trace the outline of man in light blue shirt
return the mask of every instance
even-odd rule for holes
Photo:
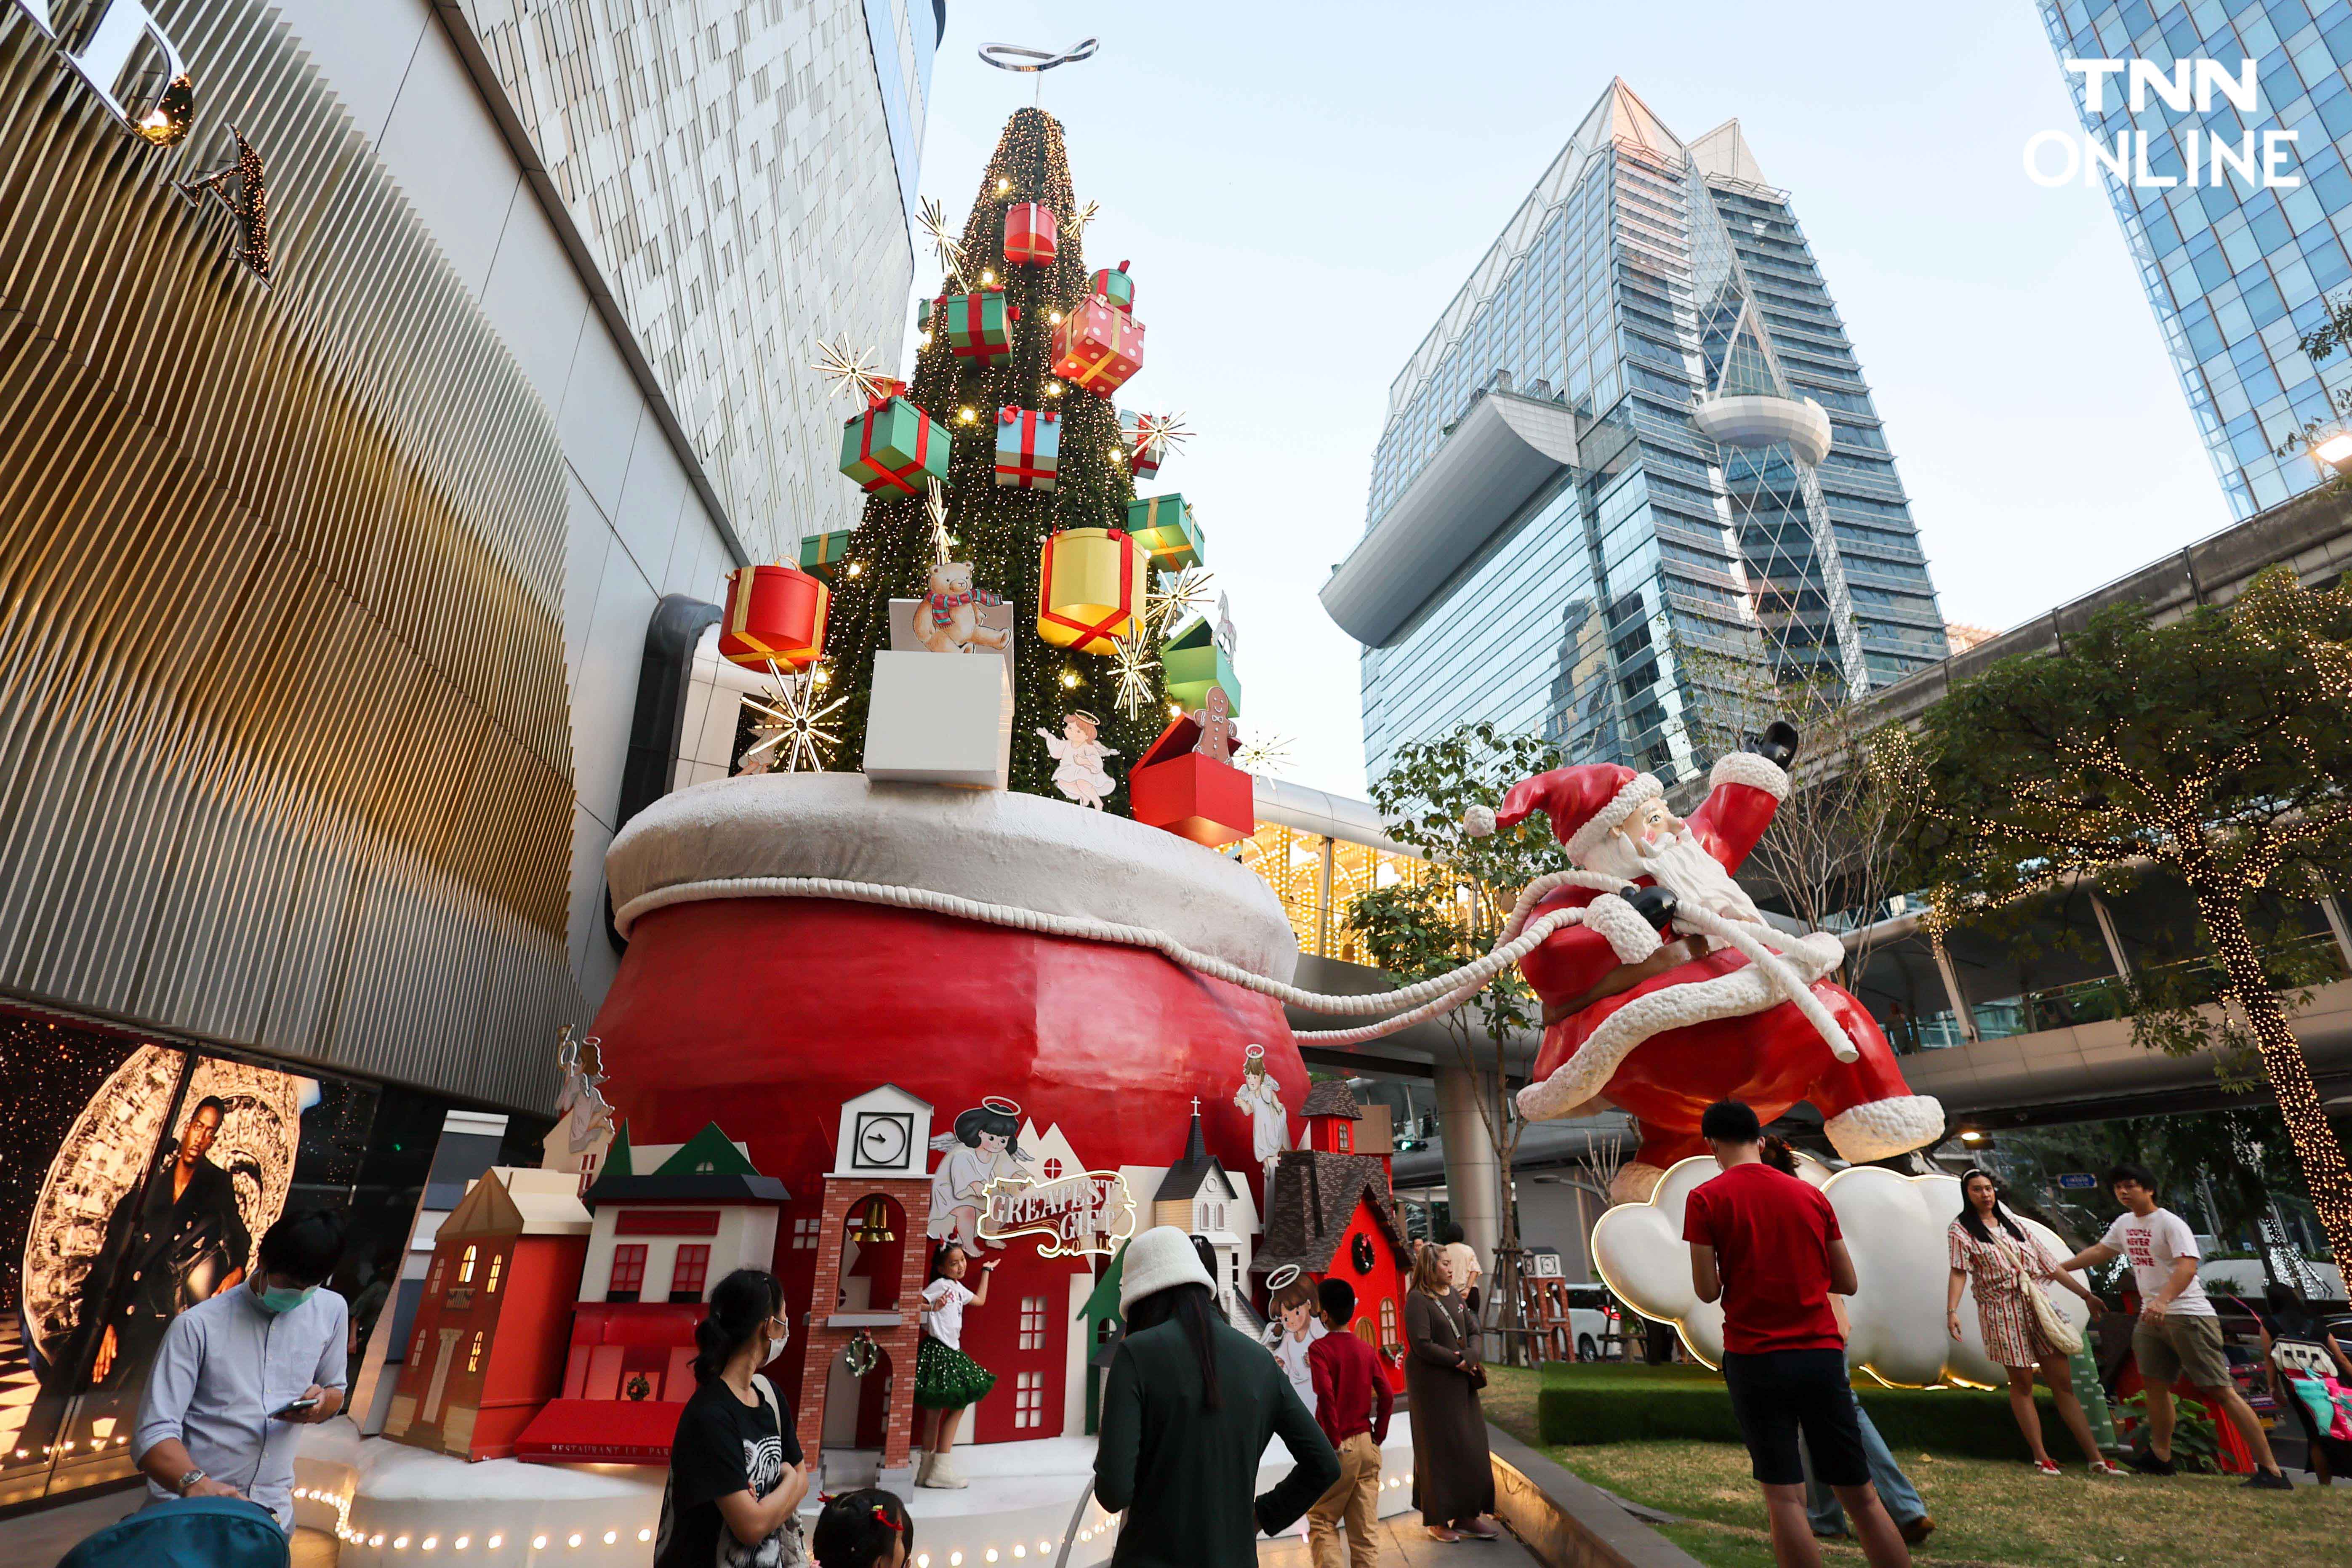
[[[133,1440],[140,1468],[149,1477],[150,1507],[184,1498],[243,1497],[268,1509],[290,1532],[297,1426],[328,1420],[341,1408],[346,1381],[347,1307],[341,1295],[320,1289],[339,1260],[344,1236],[339,1215],[314,1210],[281,1218],[261,1239],[250,1279],[178,1314],[166,1331],[149,1374]]]

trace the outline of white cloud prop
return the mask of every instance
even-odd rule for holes
[[[1859,1290],[1847,1300],[1849,1362],[1897,1386],[1924,1386],[1947,1380],[1979,1385],[2001,1385],[2006,1376],[1985,1352],[1971,1287],[1964,1287],[1959,1310],[1963,1338],[1956,1343],[1946,1334],[1944,1304],[1949,1268],[1947,1229],[1962,1206],[1958,1178],[1945,1174],[1908,1176],[1877,1166],[1856,1166],[1830,1175],[1818,1163],[1801,1157],[1801,1174],[1829,1196],[1858,1274]],[[1594,1264],[1613,1291],[1647,1318],[1674,1324],[1689,1351],[1710,1365],[1720,1365],[1724,1351],[1721,1304],[1699,1302],[1691,1280],[1688,1245],[1682,1240],[1685,1197],[1692,1189],[1720,1173],[1711,1156],[1683,1160],[1665,1173],[1648,1202],[1613,1206],[1597,1223],[1591,1238]],[[2051,1289],[2053,1301],[2079,1330],[2088,1321],[2088,1309],[2073,1293]],[[2071,1252],[2053,1231],[2021,1215],[2018,1222],[2058,1258]]]

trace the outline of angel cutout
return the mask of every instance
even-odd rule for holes
[[[1058,739],[1042,728],[1036,731],[1058,763],[1052,779],[1057,790],[1081,806],[1103,811],[1105,798],[1117,785],[1102,764],[1104,759],[1118,752],[1097,740],[1099,721],[1092,713],[1074,710],[1064,717],[1064,735]]]
[[[981,1236],[981,1220],[988,1183],[1002,1176],[1018,1175],[1030,1156],[1019,1148],[1020,1107],[1000,1097],[987,1097],[981,1105],[958,1115],[951,1131],[933,1137],[930,1148],[946,1155],[934,1173],[928,1234],[932,1238],[952,1240],[972,1258],[982,1257],[982,1244],[1002,1249],[1003,1242]]]

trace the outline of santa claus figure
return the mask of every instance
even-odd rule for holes
[[[1641,1147],[1612,1184],[1615,1202],[1644,1201],[1669,1165],[1707,1149],[1696,1131],[1704,1107],[1724,1097],[1744,1100],[1768,1122],[1801,1100],[1821,1110],[1832,1147],[1853,1163],[1887,1158],[1935,1142],[1945,1124],[1937,1101],[1910,1093],[1885,1037],[1858,1000],[1829,980],[1844,956],[1837,937],[1822,932],[1795,938],[1769,927],[1733,876],[1763,835],[1786,791],[1798,738],[1792,727],[1780,722],[1713,767],[1706,801],[1685,821],[1668,812],[1656,777],[1605,763],[1555,770],[1514,785],[1491,821],[1507,827],[1541,810],[1579,868],[1623,879],[1619,893],[1570,885],[1545,894],[1527,912],[1528,922],[1564,907],[1582,910],[1582,923],[1559,929],[1521,961],[1521,971],[1545,1004],[1542,1051],[1517,1104],[1530,1121],[1585,1114],[1613,1105],[1638,1119]]]

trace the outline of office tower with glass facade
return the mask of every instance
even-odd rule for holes
[[[2329,397],[2352,386],[2352,356],[2339,352],[2315,364],[2297,342],[2326,319],[2325,299],[2352,280],[2352,176],[2345,163],[2352,149],[2352,4],[2346,0],[2041,1],[2042,17],[2059,58],[2145,60],[2169,75],[2179,62],[2208,58],[2230,73],[2254,60],[2258,93],[2251,114],[2214,93],[2206,108],[2173,109],[2150,91],[2136,113],[2121,79],[2105,79],[2102,112],[2091,113],[2083,76],[2067,77],[2085,132],[2111,153],[2121,132],[2146,142],[2149,180],[2126,184],[2099,169],[2232,512],[2241,521],[2330,477],[2301,449],[2279,449],[2310,421],[2333,422]],[[2297,132],[2284,172],[2301,184],[2268,190],[2212,160],[2214,143],[2242,153],[2244,135],[2274,129]],[[2198,184],[2187,183],[2190,132],[2198,146]]]
[[[1365,535],[1321,591],[1327,610],[1360,644],[1368,772],[1382,775],[1399,746],[1477,720],[1554,739],[1572,761],[1615,760],[1679,780],[1708,763],[1701,690],[1801,679],[1860,694],[1944,656],[1943,619],[1869,389],[1785,193],[1769,186],[1735,121],[1685,144],[1621,81],[1612,83],[1395,381],[1371,475]]]

